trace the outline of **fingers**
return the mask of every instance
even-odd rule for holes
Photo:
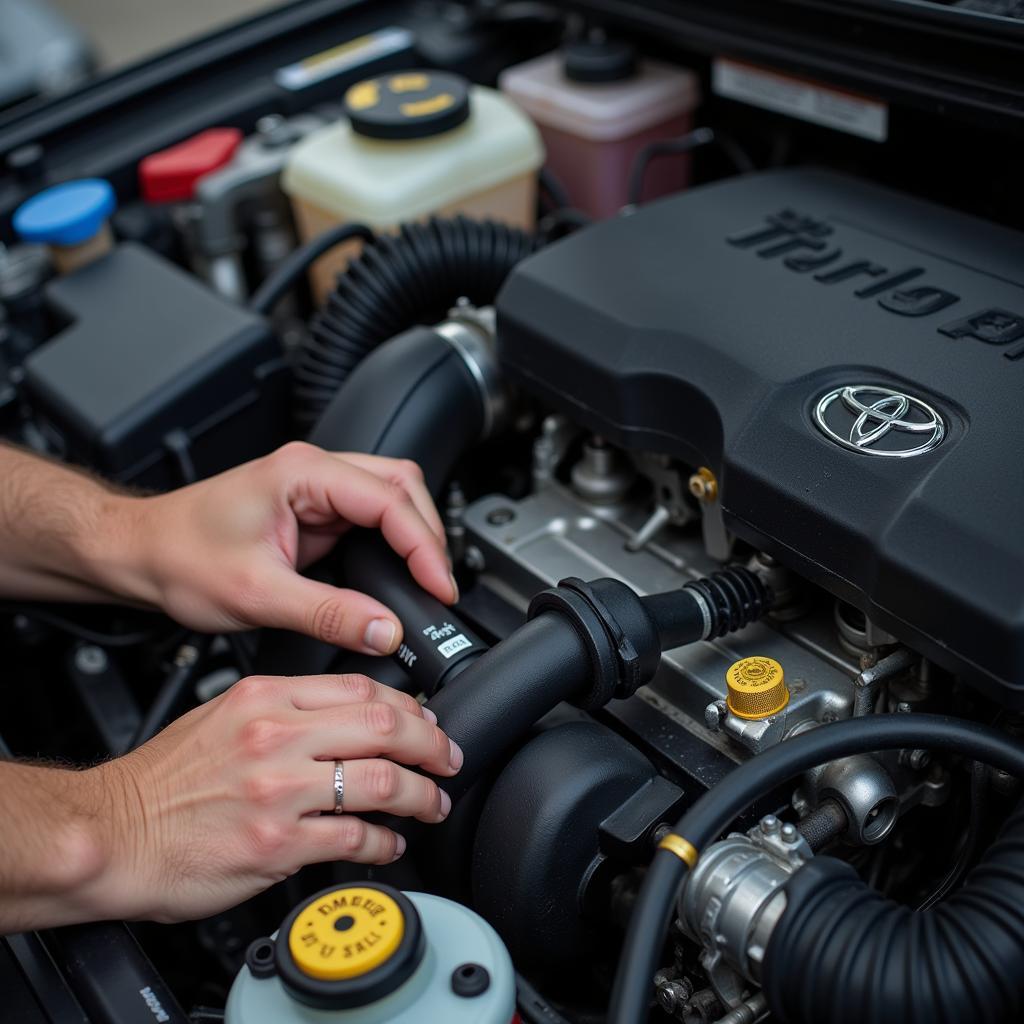
[[[394,653],[402,639],[402,625],[392,611],[376,599],[357,591],[339,588],[297,574],[287,566],[272,571],[264,589],[260,612],[260,621],[263,625],[301,632],[327,643],[367,654],[384,655]]]
[[[411,696],[393,688],[379,683],[364,675],[348,674],[284,678],[279,681],[296,709],[306,711],[317,711],[332,707],[380,701],[436,724],[436,715]]]
[[[307,479],[301,488],[302,498],[312,506],[305,509],[297,496],[292,505],[301,520],[306,511],[314,518],[314,525],[321,525],[325,509],[313,507],[321,493],[337,517],[361,527],[379,529],[390,546],[404,559],[417,582],[441,601],[450,602],[457,598],[457,589],[449,568],[445,546],[436,526],[429,525],[404,484],[384,479],[355,463],[313,448],[309,456]]]
[[[297,838],[304,854],[301,863],[315,863],[340,860],[370,864],[387,864],[397,859],[404,853],[406,846],[405,838],[382,826],[367,823],[359,818],[346,815],[323,815],[303,818],[298,825]]]
[[[421,716],[403,711],[381,701],[366,704],[329,708],[317,711],[312,725],[305,729],[301,742],[304,753],[316,760],[386,757],[403,764],[420,766],[435,775],[452,776],[463,766],[463,753],[456,743],[450,740],[441,729]]]
[[[380,759],[343,760],[344,794],[343,805],[344,811],[354,813],[379,811],[417,819],[426,823],[438,823],[447,817],[451,809],[451,798],[430,779],[392,762]],[[318,811],[332,812],[334,808],[334,761],[315,762],[315,784],[309,786],[304,795],[306,803],[302,813]]]
[[[423,519],[442,542],[447,543],[443,522],[424,480],[422,470],[415,462],[408,460],[401,460],[359,453],[336,453],[335,457],[347,463],[361,467],[394,484],[404,487]]]

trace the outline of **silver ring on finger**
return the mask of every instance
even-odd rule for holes
[[[334,763],[334,802],[333,813],[337,815],[343,813],[344,785],[344,770],[343,761],[337,760]]]

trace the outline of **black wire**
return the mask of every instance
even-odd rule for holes
[[[640,205],[647,171],[652,160],[671,155],[680,155],[708,145],[717,144],[741,173],[749,173],[755,169],[754,163],[742,147],[730,137],[707,127],[697,127],[684,136],[672,139],[654,141],[642,148],[635,158],[630,173],[627,194],[628,204],[632,206]]]
[[[160,633],[159,629],[146,630],[127,633],[107,633],[89,628],[46,609],[32,606],[0,604],[0,612],[13,615],[21,615],[57,629],[90,643],[107,647],[128,647],[147,642],[156,638]]]
[[[956,886],[969,866],[975,853],[985,813],[986,796],[988,787],[988,771],[987,766],[975,760],[971,766],[971,779],[968,799],[970,808],[968,825],[953,862],[946,874],[933,890],[917,907],[918,912],[929,909],[944,898]]]
[[[837,758],[891,749],[919,748],[952,752],[976,759],[1019,777],[1024,776],[1024,744],[991,727],[951,717],[921,714],[887,714],[866,716],[825,725],[776,746],[738,766],[716,786],[699,798],[677,823],[674,832],[700,851],[717,838],[742,811],[804,771]],[[652,992],[653,980],[679,889],[689,868],[682,859],[667,850],[658,849],[648,871],[629,922],[613,990],[608,1024],[635,1024],[643,1020]]]
[[[355,222],[332,227],[290,254],[261,284],[249,299],[248,306],[252,311],[264,315],[269,314],[275,305],[320,256],[340,244],[358,238],[365,242],[372,242],[375,237],[374,232],[367,226]]]

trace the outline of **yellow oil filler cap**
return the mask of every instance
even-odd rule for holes
[[[766,718],[782,710],[789,702],[789,693],[785,683],[784,671],[780,663],[768,657],[755,656],[742,659],[731,665],[726,674],[728,708],[733,714],[742,719],[755,720]]]
[[[364,884],[329,887],[297,905],[281,926],[275,940],[275,960],[278,976],[289,994],[306,1005],[325,1010],[351,1009],[381,1000],[405,984],[420,965],[426,952],[426,941],[419,913],[408,896],[389,886]]]
[[[404,915],[397,901],[388,893],[375,888],[361,886],[336,889],[306,904],[292,923],[287,939],[291,958],[300,971],[309,977],[326,981],[340,981],[362,976],[386,963],[399,948],[405,929]]]

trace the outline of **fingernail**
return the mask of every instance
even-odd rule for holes
[[[450,768],[454,771],[459,771],[464,763],[464,755],[462,750],[458,744],[453,740],[449,739],[450,747]]]
[[[396,852],[393,858],[393,861],[397,861],[405,852],[407,844],[405,837],[401,835],[397,835]]]
[[[364,645],[382,654],[389,654],[393,651],[396,634],[396,627],[392,621],[384,619],[376,619],[371,621],[367,627],[364,637]]]
[[[453,596],[453,601],[458,601],[460,595],[458,585],[453,574],[449,573],[449,577]]]
[[[450,795],[445,791],[441,789],[440,794],[441,814],[442,818],[447,818],[451,810],[452,802]]]
[[[436,725],[438,721],[436,714],[430,709],[424,706],[422,710],[423,717],[432,724]]]

